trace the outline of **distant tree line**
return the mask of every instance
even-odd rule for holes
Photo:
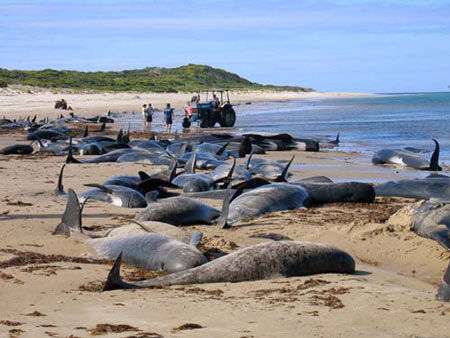
[[[173,68],[148,67],[143,69],[116,71],[83,72],[79,71],[46,69],[35,71],[9,70],[0,68],[0,88],[12,84],[27,85],[48,88],[58,88],[81,89],[107,91],[172,92],[190,92],[210,88],[220,88],[254,90],[298,91],[305,92],[313,91],[314,89],[294,86],[281,86],[263,85],[249,81],[233,73],[209,66],[189,64],[184,66]]]

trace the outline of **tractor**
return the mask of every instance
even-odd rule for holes
[[[190,115],[187,111],[187,114],[183,121],[183,128],[189,128],[192,122],[197,122],[201,128],[213,128],[218,121],[221,127],[233,127],[236,120],[236,114],[230,102],[228,90],[224,89],[210,89],[203,92],[205,95],[205,102],[200,103],[200,91],[197,96],[193,96],[189,105],[191,113]],[[216,104],[213,99],[213,98],[216,93],[219,100]],[[226,94],[226,101],[224,101],[224,94]],[[212,100],[208,100],[208,95],[212,95],[209,98]]]

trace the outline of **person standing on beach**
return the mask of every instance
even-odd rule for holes
[[[142,107],[142,123],[143,129],[145,129],[147,122],[146,116],[147,106],[145,103]]]
[[[170,133],[173,122],[173,115],[174,115],[173,111],[174,111],[172,107],[171,109],[170,103],[168,103],[165,110],[164,109],[164,114],[166,125],[166,132]]]
[[[150,102],[146,110],[146,118],[147,126],[150,130],[151,129],[151,125],[153,114],[154,111],[152,106]]]

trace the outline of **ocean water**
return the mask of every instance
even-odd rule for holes
[[[413,147],[430,151],[423,154],[424,158],[429,158],[434,147],[433,138],[437,139],[441,146],[441,162],[450,166],[450,92],[443,93],[415,93],[381,94],[365,97],[348,97],[328,99],[312,99],[297,101],[273,102],[266,102],[235,106],[237,117],[236,125],[233,132],[240,133],[248,132],[265,133],[288,133],[296,137],[311,138],[325,140],[333,140],[339,131],[341,144],[333,150],[348,152],[358,152],[366,154],[372,154],[376,151],[383,148],[390,148],[401,149],[405,147]],[[141,120],[140,114],[132,115],[122,117],[118,122],[131,124],[132,129],[141,129]],[[173,130],[181,131],[182,112],[176,112]],[[155,131],[163,130],[162,118],[153,124]]]
[[[441,146],[441,161],[450,165],[450,92],[445,93],[379,94],[368,97],[361,97],[321,99],[281,102],[272,102],[235,106],[238,116],[236,126],[244,131],[278,133],[285,132],[297,137],[333,140],[339,131],[341,144],[335,149],[341,151],[354,151],[364,153],[372,153],[383,148],[392,148],[401,149],[405,147],[414,147],[430,151],[434,149],[432,138],[438,139]],[[422,156],[431,157],[431,152]]]

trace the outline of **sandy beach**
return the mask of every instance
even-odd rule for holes
[[[55,117],[64,112],[53,108],[55,101],[64,98],[73,109],[75,114],[82,116],[106,113],[110,110],[114,112],[140,112],[143,104],[152,103],[153,108],[164,109],[166,104],[170,103],[176,110],[182,110],[187,101],[197,93],[76,93],[70,90],[52,90],[39,88],[19,86],[12,86],[7,88],[0,88],[0,116],[17,117],[33,114]],[[372,94],[360,93],[302,92],[245,91],[231,91],[230,96],[231,104],[244,104],[250,102],[280,101],[322,98],[329,98],[359,96],[368,96]]]
[[[111,262],[93,263],[87,259],[93,252],[82,238],[54,236],[50,234],[59,222],[66,203],[65,197],[55,197],[54,192],[64,157],[34,154],[25,156],[0,156],[0,174],[3,181],[0,197],[0,283],[3,306],[0,310],[0,334],[6,337],[87,337],[104,333],[111,337],[224,337],[377,336],[382,337],[449,336],[450,304],[435,301],[436,289],[448,264],[449,254],[435,242],[418,236],[409,230],[410,220],[404,208],[417,202],[413,200],[390,198],[377,198],[374,204],[331,204],[315,208],[270,213],[257,218],[240,221],[227,231],[214,226],[195,225],[185,228],[204,232],[202,248],[205,252],[229,252],[268,240],[257,236],[272,234],[287,236],[292,239],[331,244],[349,252],[357,262],[356,273],[351,275],[329,274],[248,282],[177,286],[145,290],[99,292],[111,266]],[[350,180],[376,182],[380,180],[423,177],[424,173],[414,170],[372,166],[367,155],[337,152],[325,149],[317,153],[294,151],[268,153],[263,157],[276,160],[286,160],[296,154],[292,179],[321,174],[338,181]],[[138,110],[141,102],[153,102],[156,107],[169,100],[178,106],[183,104],[187,94],[129,94],[64,94],[64,98],[75,107],[76,114],[91,115],[109,110]],[[82,193],[85,183],[100,183],[114,175],[135,175],[139,170],[150,171],[158,166],[133,163],[105,163],[95,164],[67,165],[63,186]],[[52,109],[54,100],[61,98],[61,94],[17,94],[10,96],[2,92],[0,114],[9,117],[33,114],[55,116],[62,111]],[[101,230],[124,225],[141,210],[126,209],[99,202],[91,202],[85,207],[83,225],[89,229]],[[295,99],[317,95],[345,95],[325,93],[278,93],[275,98],[269,93],[248,93],[234,96],[237,102]],[[26,143],[24,133],[15,132],[0,135],[0,147],[15,143]],[[127,279],[145,276],[149,273],[127,266],[122,269],[122,275]],[[222,201],[202,200],[218,209]]]

